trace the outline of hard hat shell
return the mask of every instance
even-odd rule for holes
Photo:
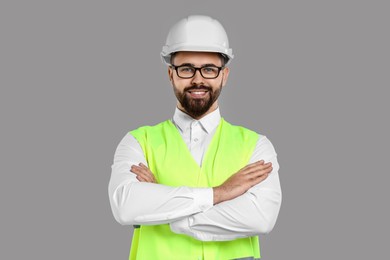
[[[232,60],[234,56],[230,47],[229,49],[229,41],[226,32],[221,24],[216,20],[210,17],[201,15],[192,15],[177,22],[170,30],[167,37],[166,42],[162,49],[161,56],[164,63],[170,65],[171,54],[180,51],[218,52],[224,55],[226,59],[226,65]]]

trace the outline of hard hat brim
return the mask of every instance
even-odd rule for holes
[[[226,65],[235,57],[232,53],[232,49],[228,48],[223,48],[222,49],[220,45],[210,45],[206,46],[196,45],[189,45],[186,43],[182,44],[178,44],[170,46],[164,46],[162,51],[161,54],[162,59],[165,64],[170,65],[170,60],[172,52],[173,53],[182,51],[199,52],[209,52],[220,53],[226,55],[228,58]]]

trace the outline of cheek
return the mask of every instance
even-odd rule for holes
[[[187,88],[185,87],[191,86],[191,81],[190,81],[187,79],[183,79],[176,77],[178,76],[173,76],[171,80],[171,83],[175,85],[177,88],[182,89]]]

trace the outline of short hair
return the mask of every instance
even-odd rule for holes
[[[229,59],[225,54],[219,53],[218,53],[220,57],[222,65],[222,67],[224,67],[226,63],[227,63]],[[175,55],[179,52],[173,52],[170,57],[170,63],[172,66],[173,62]]]

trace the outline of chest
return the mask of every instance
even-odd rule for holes
[[[227,179],[246,165],[250,159],[251,151],[249,147],[245,145],[235,145],[233,140],[226,140],[216,134],[205,146],[197,148],[191,151],[182,139],[168,140],[149,152],[147,157],[148,163],[156,177],[158,183],[173,186],[206,187],[214,187],[220,185]]]
[[[209,187],[218,186],[248,163],[258,139],[258,134],[240,127],[233,126],[222,120],[221,121],[210,141],[204,148],[203,158],[201,167],[192,154],[185,139],[180,134],[174,125],[169,121],[154,127],[143,128],[132,132],[142,146],[148,165],[155,176],[158,183],[170,186]]]

